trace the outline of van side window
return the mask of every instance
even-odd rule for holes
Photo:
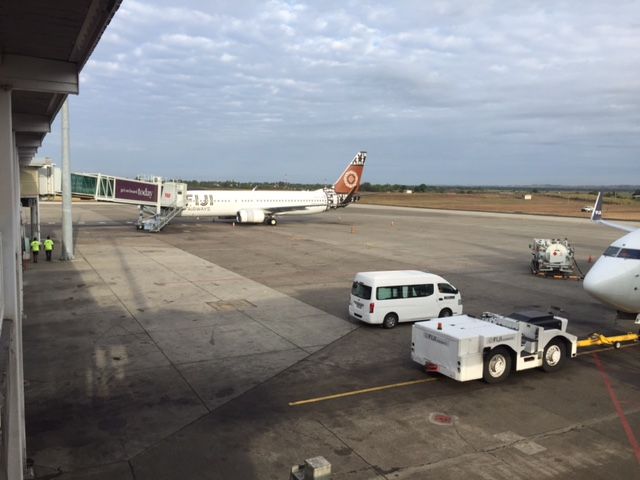
[[[434,284],[420,284],[418,285],[406,285],[402,286],[380,287],[377,289],[376,296],[377,300],[398,299],[409,298],[426,297],[432,295],[434,292]]]
[[[398,299],[403,298],[403,286],[393,286],[391,287],[378,287],[377,289],[376,296],[377,300]]]
[[[434,292],[434,284],[423,284],[421,285],[410,285],[408,288],[409,298],[424,297],[431,296]]]
[[[438,285],[438,289],[440,293],[447,294],[457,294],[458,290],[454,287],[446,283],[439,283]]]

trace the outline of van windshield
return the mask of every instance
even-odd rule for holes
[[[372,288],[360,282],[353,282],[351,292],[351,294],[359,298],[366,300],[370,300],[371,298]]]
[[[457,294],[458,290],[454,287],[449,284],[445,283],[439,283],[438,286],[439,292],[445,294]]]

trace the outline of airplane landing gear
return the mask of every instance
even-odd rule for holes
[[[277,221],[275,217],[269,217],[265,219],[265,223],[268,225],[274,226],[277,225]]]

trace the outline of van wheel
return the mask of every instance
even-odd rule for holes
[[[507,349],[503,347],[498,347],[488,352],[485,356],[483,370],[483,380],[487,383],[497,383],[503,381],[509,376],[511,369],[511,357]]]
[[[547,344],[544,350],[543,357],[543,362],[542,369],[547,372],[551,372],[560,369],[562,366],[566,357],[566,348],[564,342],[556,338]]]
[[[398,321],[398,317],[396,314],[390,313],[385,316],[382,324],[384,328],[389,329],[393,328],[397,325]]]
[[[448,308],[444,308],[446,309],[441,310],[438,317],[440,318],[453,316],[452,315],[452,311]]]

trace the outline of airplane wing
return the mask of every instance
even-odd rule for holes
[[[278,214],[293,211],[300,211],[305,210],[309,207],[320,206],[326,206],[319,204],[317,205],[306,205],[294,206],[272,207],[263,209],[265,213],[270,214]]]
[[[610,227],[619,229],[625,231],[631,232],[637,229],[631,226],[623,225],[603,220],[602,219],[602,192],[599,192],[591,215],[591,220],[595,222],[595,223],[599,223]]]

